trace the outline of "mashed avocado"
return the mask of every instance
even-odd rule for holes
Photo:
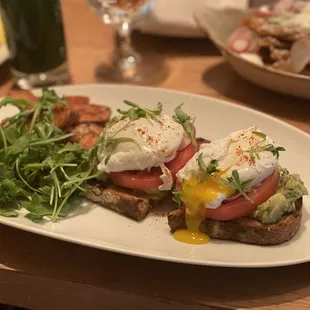
[[[308,191],[303,182],[298,174],[291,174],[285,169],[279,166],[277,168],[280,178],[279,185],[277,190],[275,194],[262,204],[258,206],[256,210],[252,213],[252,217],[260,221],[265,224],[270,224],[278,222],[284,214],[292,212],[295,210],[295,201],[302,196],[308,194]]]
[[[152,189],[154,190],[145,190],[145,192],[148,196],[150,199],[155,200],[162,200],[165,196],[167,193],[167,191],[161,191],[157,189]]]

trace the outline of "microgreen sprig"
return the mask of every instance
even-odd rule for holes
[[[218,161],[214,159],[210,161],[209,165],[207,166],[204,162],[201,153],[198,158],[198,165],[201,171],[203,171],[207,176],[212,178],[217,181],[221,182],[233,188],[242,195],[248,200],[252,201],[250,197],[246,194],[246,187],[251,183],[253,179],[242,182],[240,180],[239,174],[237,170],[232,170],[232,175],[226,179],[222,178],[219,174],[219,170],[217,169],[218,165]]]
[[[131,107],[130,109],[125,111],[126,110],[117,109],[118,113],[122,115],[123,117],[127,117],[132,121],[136,120],[140,118],[149,118],[155,121],[159,121],[157,117],[161,115],[163,109],[161,103],[158,103],[156,108],[152,110],[150,109],[142,108],[138,105],[130,101],[126,100],[123,100],[125,104]]]
[[[237,170],[233,170],[232,172],[232,176],[227,178],[228,183],[227,184],[234,186],[235,189],[243,196],[248,200],[253,202],[250,197],[246,194],[246,185],[247,185],[253,180],[248,180],[244,182],[241,182],[240,179],[239,174]]]
[[[213,172],[214,173],[218,172],[217,165],[218,167],[218,161],[214,159],[210,161],[210,163],[206,166],[203,160],[202,155],[203,157],[202,153],[201,153],[198,158],[198,165],[200,169],[201,170],[205,172],[208,176],[211,176]]]
[[[248,149],[244,151],[250,154],[250,156],[251,160],[255,163],[256,158],[260,159],[260,157],[259,153],[261,152],[268,151],[278,158],[279,158],[279,152],[281,151],[285,151],[285,148],[284,148],[280,146],[277,147],[272,144],[268,143],[269,144],[264,144],[265,141],[266,143],[266,134],[265,134],[261,132],[255,131],[252,133],[262,138],[263,139],[259,141]]]
[[[175,114],[173,117],[173,119],[181,125],[188,136],[193,145],[196,146],[195,131],[194,124],[193,126],[194,120],[194,119],[184,112],[182,109],[183,104],[180,105],[174,109]]]

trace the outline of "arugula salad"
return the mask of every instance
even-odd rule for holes
[[[29,219],[35,221],[42,220],[44,216],[50,218],[53,223],[61,217],[67,216],[69,211],[69,200],[85,190],[85,181],[89,180],[98,176],[96,168],[96,159],[97,145],[85,151],[76,143],[72,143],[68,140],[74,133],[66,133],[55,126],[53,108],[66,106],[66,100],[57,96],[53,90],[43,89],[42,95],[36,104],[24,99],[14,99],[8,96],[0,102],[0,108],[9,104],[19,108],[19,113],[2,121],[0,128],[0,216],[17,217],[21,208],[25,208],[28,212],[25,216]]]

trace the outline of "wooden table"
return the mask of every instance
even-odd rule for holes
[[[6,227],[0,225],[0,302],[36,309],[126,309],[130,310],[151,309],[253,309],[310,309],[310,264],[282,268],[262,269],[233,269],[190,266],[149,260],[110,253],[54,240]],[[237,76],[223,60],[219,53],[207,40],[164,38],[135,34],[134,43],[141,50],[152,48],[160,52],[171,69],[168,78],[158,86],[222,98],[256,109],[277,117],[305,131],[310,133],[310,105],[309,101],[283,96],[254,86]],[[113,45],[113,32],[111,28],[103,25],[88,9],[84,0],[63,0],[63,7],[69,52],[70,66],[74,83],[95,83],[94,70],[99,61],[107,61]],[[5,65],[0,72],[0,96],[5,95],[12,84]]]

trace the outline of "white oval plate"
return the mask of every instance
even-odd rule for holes
[[[261,87],[278,92],[303,98],[310,99],[310,93],[309,89],[310,83],[310,77],[305,75],[291,73],[277,70],[262,64],[258,64],[230,51],[226,47],[226,43],[229,36],[239,25],[241,21],[249,14],[249,10],[243,10],[227,8],[219,10],[207,6],[202,8],[201,8],[194,13],[195,19],[200,27],[211,40],[215,43],[229,63],[238,74],[247,80]]]
[[[247,245],[239,243],[214,240],[208,244],[201,246],[193,246],[176,242],[169,233],[166,217],[159,216],[154,213],[141,223],[136,222],[111,211],[89,202],[83,201],[78,202],[78,210],[74,215],[55,224],[49,222],[42,224],[36,224],[20,216],[14,219],[0,217],[0,223],[42,235],[105,250],[161,260],[192,264],[234,267],[266,267],[295,264],[310,261],[309,243],[310,244],[309,198],[305,197],[304,202],[302,223],[299,232],[290,242],[277,246],[266,247]],[[186,111],[196,117],[196,126],[198,135],[211,139],[217,139],[225,136],[232,131],[256,125],[271,136],[278,143],[286,148],[287,152],[281,153],[280,163],[291,171],[299,173],[310,190],[310,136],[303,132],[291,126],[276,119],[255,111],[212,98],[175,91],[133,86],[105,85],[81,85],[60,87],[55,88],[58,94],[90,96],[92,102],[108,105],[114,110],[121,106],[124,99],[130,100],[146,107],[154,107],[158,101],[162,102],[166,113],[171,114],[176,106],[183,102]],[[8,116],[15,111],[11,109],[6,109],[0,112],[1,118]]]

